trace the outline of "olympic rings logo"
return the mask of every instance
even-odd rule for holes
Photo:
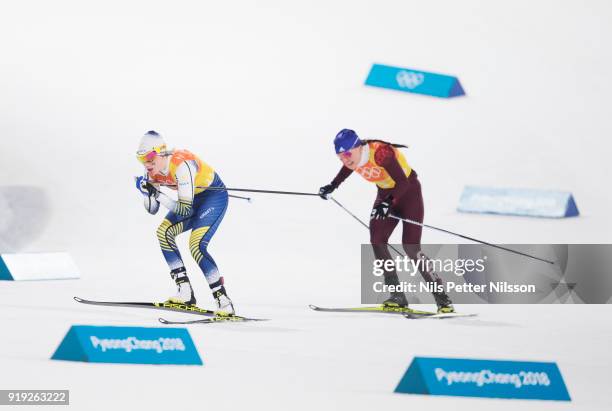
[[[424,75],[421,73],[414,72],[402,70],[396,74],[396,80],[399,86],[403,88],[412,89],[416,88],[424,82]]]
[[[382,174],[382,169],[379,167],[361,167],[357,170],[359,174],[361,174],[365,179],[370,180],[375,180],[380,178]]]

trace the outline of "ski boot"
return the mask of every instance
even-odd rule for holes
[[[437,305],[437,312],[440,314],[445,314],[454,313],[455,311],[454,306],[453,308],[452,302],[446,293],[442,292],[433,294]]]
[[[213,296],[215,299],[217,309],[215,311],[215,315],[222,316],[230,316],[236,314],[231,299],[228,297],[224,286],[221,286],[219,289],[213,292]]]
[[[408,306],[408,302],[406,297],[403,293],[399,292],[393,292],[388,299],[383,302],[383,307],[394,308],[407,308]]]
[[[196,305],[196,299],[188,277],[185,269],[186,268],[182,267],[171,271],[171,277],[175,282],[177,286],[177,294],[169,298],[167,302],[178,304],[191,305]]]

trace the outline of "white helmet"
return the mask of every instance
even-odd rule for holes
[[[136,153],[138,158],[142,163],[148,160],[152,160],[156,155],[166,155],[167,151],[166,144],[162,136],[155,131],[151,130],[144,134],[141,139],[137,153]]]

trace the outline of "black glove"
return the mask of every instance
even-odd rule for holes
[[[147,180],[144,184],[144,187],[148,193],[149,197],[152,197],[156,199],[160,196],[159,195],[160,191],[152,184],[148,181]]]
[[[319,195],[321,198],[326,200],[329,199],[329,195],[337,188],[332,184],[329,184],[324,186],[319,189]]]
[[[387,218],[389,214],[393,199],[394,198],[390,195],[381,202],[374,206],[371,213],[370,219],[377,219],[375,220]]]

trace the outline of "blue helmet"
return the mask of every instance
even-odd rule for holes
[[[335,136],[334,143],[336,154],[342,153],[350,150],[360,145],[361,141],[355,131],[348,129],[343,129]]]

